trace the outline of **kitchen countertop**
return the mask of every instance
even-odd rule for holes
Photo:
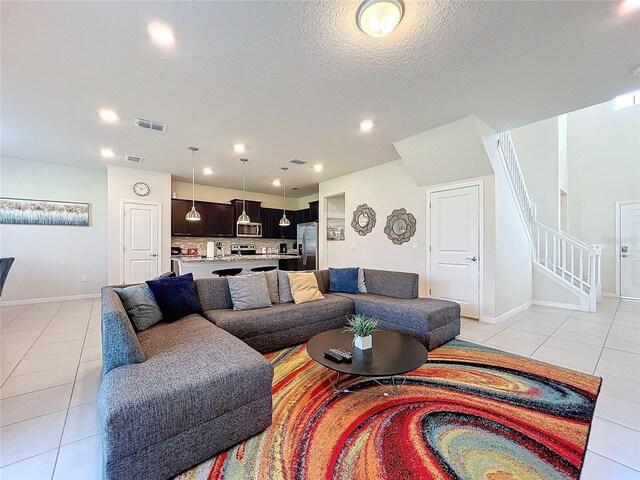
[[[210,259],[200,256],[193,256],[179,255],[171,256],[171,259],[182,262],[197,263],[227,262],[273,260],[297,259],[302,257],[297,254],[257,254],[255,255],[227,255],[224,257],[217,257]]]

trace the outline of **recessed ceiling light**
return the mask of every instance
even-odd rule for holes
[[[400,22],[404,13],[404,3],[400,0],[366,0],[360,6],[357,12],[356,20],[359,28],[365,33],[373,37],[382,37],[387,35],[393,31]]]
[[[174,45],[175,41],[175,36],[173,31],[170,27],[165,24],[158,22],[152,22],[147,25],[147,30],[153,41],[158,45],[162,47],[170,47]]]
[[[117,114],[114,110],[110,109],[100,109],[98,112],[100,117],[104,122],[109,123],[114,123],[118,122],[119,118]]]
[[[321,164],[318,164],[314,165],[314,171],[317,172],[321,172],[323,169],[323,165]]]
[[[626,0],[624,1],[623,1],[620,7],[620,13],[624,14],[628,14],[636,10],[640,9],[640,0]]]
[[[109,148],[104,148],[100,150],[100,152],[101,156],[105,158],[113,158],[115,155],[113,149]]]
[[[245,151],[245,145],[241,143],[236,143],[233,147],[235,152],[238,153],[244,153]]]
[[[203,173],[207,175],[210,175],[214,173],[213,169],[210,167],[207,167],[203,168]]]
[[[274,179],[276,180],[273,180],[272,184],[277,187],[281,186],[281,181],[278,179]]]
[[[363,132],[367,132],[371,131],[374,125],[373,120],[369,119],[364,119],[360,124],[360,130]]]

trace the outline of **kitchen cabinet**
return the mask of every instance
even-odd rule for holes
[[[262,238],[279,238],[274,231],[273,224],[273,216],[274,218],[273,209],[269,208],[261,208],[260,219],[261,224],[262,222]]]
[[[173,236],[202,236],[203,232],[203,221],[187,221],[185,217],[187,213],[191,210],[192,202],[188,200],[184,200],[172,199],[171,217],[172,217],[171,231]],[[196,209],[202,216],[203,210],[203,202],[195,202]]]
[[[248,200],[245,202],[246,206],[246,212],[249,216],[252,222],[260,222],[261,202],[257,201],[250,201]],[[229,203],[234,206],[235,212],[235,220],[242,214],[243,206],[243,199],[234,199]]]
[[[318,222],[319,220],[319,201],[312,201],[314,202],[309,202],[309,208],[310,214],[308,222],[309,221],[314,222]]]
[[[237,218],[234,218],[235,209],[232,205],[218,204],[220,217],[219,222],[219,235],[222,237],[233,237]]]
[[[208,237],[229,237],[233,236],[234,219],[233,221],[234,207],[230,205],[203,202],[203,207],[201,212],[203,228],[203,236]]]

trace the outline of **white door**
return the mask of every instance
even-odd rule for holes
[[[640,299],[640,203],[620,205],[620,294],[623,297]]]
[[[157,205],[124,202],[123,207],[123,283],[140,283],[153,278],[159,275],[158,213],[159,209]]]
[[[479,208],[480,204],[478,185],[430,193],[430,297],[454,301],[461,305],[461,315],[472,318],[478,318],[479,314]]]

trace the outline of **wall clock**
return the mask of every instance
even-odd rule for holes
[[[139,196],[147,196],[150,192],[150,188],[146,183],[142,182],[138,182],[134,184],[133,189],[134,193],[138,195]]]

